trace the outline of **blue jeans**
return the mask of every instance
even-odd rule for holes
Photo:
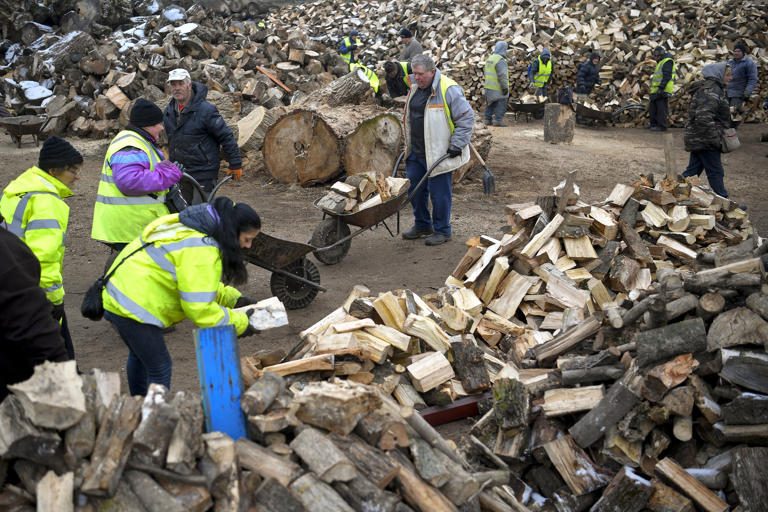
[[[727,199],[728,193],[724,185],[724,170],[721,159],[721,152],[718,150],[703,150],[701,151],[691,151],[688,166],[683,173],[683,177],[699,176],[703,169],[706,173],[710,186],[715,193]]]
[[[411,199],[416,228],[426,230],[431,229],[440,234],[451,236],[451,226],[450,222],[452,201],[452,171],[428,179],[425,183]],[[410,154],[406,161],[406,175],[410,182],[409,194],[413,194],[414,189],[427,171],[426,157]],[[429,205],[430,198],[432,203],[432,213],[430,216]]]
[[[506,110],[507,102],[507,98],[501,98],[499,99],[487,104],[484,114],[486,124],[490,124],[492,120],[498,123],[502,123]]]
[[[165,344],[162,329],[156,326],[142,323],[105,311],[105,319],[112,323],[129,349],[129,354],[126,367],[127,377],[131,396],[146,395],[150,383],[161,384],[170,389],[172,369],[172,361]]]

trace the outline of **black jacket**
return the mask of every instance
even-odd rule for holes
[[[600,83],[599,68],[593,64],[591,60],[589,60],[579,65],[576,82],[577,82],[576,92],[580,94],[590,94],[596,84]]]
[[[5,229],[0,226],[0,300],[0,372],[0,401],[8,395],[7,385],[27,380],[32,374],[35,366],[47,360],[55,362],[66,361],[68,357],[58,324],[53,318],[51,305],[40,286],[40,265],[38,260],[25,243]]]
[[[398,62],[397,71],[397,76],[393,78],[386,77],[386,79],[388,94],[393,98],[407,95],[410,89],[410,87],[404,82],[405,74]],[[410,71],[410,64],[407,65]]]
[[[691,85],[691,101],[688,114],[688,121],[685,128],[684,141],[686,151],[694,151],[717,150],[721,149],[721,140],[723,131],[731,126],[729,103],[722,83],[711,77]]]
[[[164,112],[164,124],[170,147],[170,160],[181,163],[187,171],[197,179],[217,179],[220,164],[219,147],[223,149],[230,169],[242,168],[242,160],[237,143],[231,130],[226,124],[215,106],[206,101],[207,86],[193,81],[192,88],[192,100],[184,108],[180,115],[177,114],[176,100],[172,98]]]

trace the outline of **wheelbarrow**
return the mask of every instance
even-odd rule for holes
[[[0,117],[0,127],[4,128],[10,136],[13,142],[20,148],[22,144],[22,136],[27,135],[32,135],[36,145],[39,146],[39,134],[46,124],[48,120],[48,116],[24,115],[25,116]]]
[[[313,254],[320,262],[329,265],[333,265],[342,261],[349,251],[352,239],[366,231],[371,230],[381,223],[392,237],[400,232],[400,211],[409,204],[411,198],[424,185],[434,169],[449,156],[444,155],[431,166],[410,194],[406,189],[398,195],[383,203],[355,212],[341,214],[325,210],[318,205],[320,198],[314,202],[314,206],[323,212],[323,219],[315,229],[309,244],[315,247]],[[396,219],[396,228],[394,233],[385,220],[393,215]],[[394,177],[405,153],[401,153],[395,163],[392,174]],[[359,228],[353,232],[349,226]]]
[[[613,117],[613,113],[609,112],[605,112],[590,108],[581,103],[575,102],[575,111],[578,123],[582,119],[597,122],[607,123],[612,121]]]
[[[510,112],[514,113],[516,120],[518,115],[524,115],[527,121],[531,116],[535,119],[543,119],[546,102],[528,103],[523,103],[519,101],[510,101],[508,104]]]
[[[312,302],[320,291],[327,291],[320,283],[320,274],[316,265],[305,257],[316,249],[310,245],[280,239],[260,232],[253,242],[251,248],[243,250],[243,256],[246,261],[271,272],[270,287],[272,294],[281,300],[287,309],[293,310],[304,308]],[[227,175],[216,184],[212,191],[208,195],[194,178],[185,172],[182,178],[182,187],[192,192],[191,197],[187,198],[189,205],[212,201],[222,185],[233,178]]]

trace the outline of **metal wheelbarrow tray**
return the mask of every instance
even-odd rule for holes
[[[20,148],[22,143],[22,135],[32,135],[34,139],[36,146],[39,146],[39,134],[48,120],[47,116],[25,115],[24,116],[4,117],[0,117],[0,126],[6,130],[15,144]]]

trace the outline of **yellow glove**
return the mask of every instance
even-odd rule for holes
[[[241,168],[238,168],[234,169],[228,169],[225,171],[227,175],[231,175],[234,179],[234,180],[238,180],[242,178],[243,174],[243,169]]]

